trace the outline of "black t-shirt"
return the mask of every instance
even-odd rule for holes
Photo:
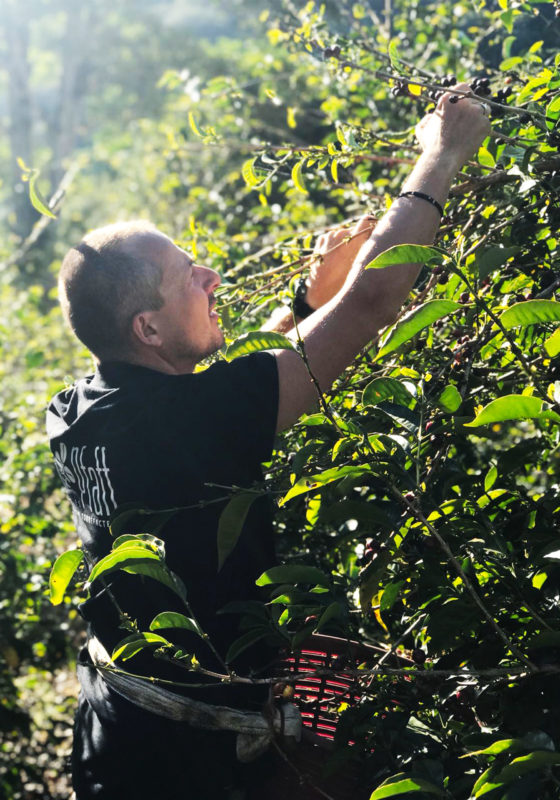
[[[111,550],[113,541],[108,522],[117,507],[131,503],[151,510],[188,507],[174,515],[157,534],[165,541],[167,565],[185,582],[188,600],[197,619],[223,657],[232,641],[239,637],[239,617],[218,613],[227,603],[260,598],[255,579],[274,563],[270,499],[264,495],[252,504],[236,546],[218,572],[217,533],[219,519],[231,486],[250,488],[262,479],[261,462],[270,459],[277,417],[278,381],[275,357],[269,353],[259,353],[229,362],[220,362],[199,373],[176,376],[125,363],[104,363],[94,373],[56,396],[48,408],[47,428],[56,467],[73,506],[75,523],[90,568]],[[109,575],[110,592],[94,584],[92,597],[81,606],[83,615],[109,652],[128,634],[119,627],[119,617],[110,593],[125,613],[138,620],[140,630],[147,630],[154,616],[163,611],[188,612],[171,590],[150,578],[118,571]],[[144,652],[127,662],[127,670],[178,680],[200,682],[200,676],[169,665]],[[194,633],[164,630],[163,634],[187,652],[195,652],[203,665],[213,669],[219,666],[208,649]],[[240,674],[262,669],[272,656],[268,648],[257,645],[232,664]],[[244,695],[225,687],[192,695],[198,698],[238,706]],[[141,524],[125,532],[142,533]]]

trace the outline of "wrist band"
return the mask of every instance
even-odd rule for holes
[[[304,319],[316,311],[307,303],[306,299],[307,287],[305,279],[301,278],[296,287],[292,306],[294,314],[300,319]]]
[[[408,197],[413,196],[424,200],[428,202],[435,207],[438,211],[441,217],[445,216],[443,208],[438,201],[431,196],[425,193],[417,191],[407,191],[398,195],[397,197]]]

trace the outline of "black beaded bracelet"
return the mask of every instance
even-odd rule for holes
[[[407,191],[398,195],[398,197],[411,197],[409,196],[417,197],[426,201],[433,205],[438,211],[441,217],[445,216],[443,208],[438,201],[431,196],[425,193],[417,191]]]
[[[303,277],[298,283],[295,290],[293,303],[292,305],[294,314],[300,319],[304,319],[316,311],[306,302],[307,285],[305,280]]]

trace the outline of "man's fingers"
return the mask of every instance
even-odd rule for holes
[[[316,241],[315,251],[325,253],[337,246],[342,244],[346,239],[349,246],[359,238],[364,240],[371,234],[377,222],[376,218],[371,215],[364,215],[351,227],[337,227],[319,235]]]
[[[359,219],[352,229],[352,236],[365,235],[369,235],[375,226],[377,221],[376,218],[371,215],[365,215]]]
[[[438,110],[442,110],[449,101],[452,96],[455,95],[457,90],[463,92],[468,92],[472,94],[469,84],[465,82],[461,82],[453,86],[439,98],[437,105]],[[458,97],[462,99],[462,95]]]

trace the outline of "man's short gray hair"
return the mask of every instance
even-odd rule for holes
[[[93,231],[67,253],[62,263],[59,278],[59,298],[65,318],[76,335],[91,352],[101,360],[113,360],[125,357],[130,350],[131,323],[137,312],[160,309],[164,303],[159,291],[162,279],[162,268],[142,255],[141,241],[143,233],[148,235],[158,232],[151,223],[143,220],[110,225]]]

